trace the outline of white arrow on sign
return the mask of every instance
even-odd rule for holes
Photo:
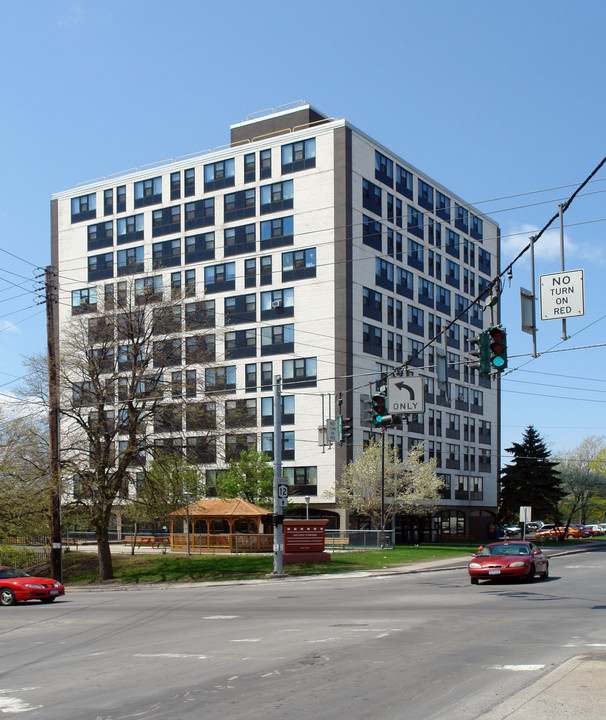
[[[413,377],[393,377],[388,379],[388,413],[394,415],[423,413],[425,410],[424,378],[417,376]]]

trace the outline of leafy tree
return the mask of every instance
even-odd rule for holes
[[[550,460],[551,454],[534,426],[527,426],[521,443],[515,443],[506,451],[514,455],[513,461],[502,470],[499,497],[499,517],[502,522],[509,523],[518,520],[520,506],[530,506],[534,517],[557,522],[559,517],[558,505],[564,494],[559,473],[556,469],[558,463]]]
[[[18,416],[13,409],[5,409],[0,412],[0,526],[2,535],[47,535],[49,531],[49,503],[48,474],[49,457],[48,442],[45,424],[36,412]]]
[[[439,499],[442,482],[435,471],[437,459],[423,460],[424,444],[414,445],[408,452],[405,460],[401,463],[397,450],[391,443],[385,444],[383,494],[382,486],[383,445],[372,439],[359,456],[344,467],[336,494],[337,501],[344,506],[370,518],[374,526],[381,529],[381,500],[383,495],[384,501],[384,524],[389,525],[393,516],[398,513],[422,515],[428,514],[434,510]]]
[[[602,505],[606,489],[606,478],[600,470],[602,453],[606,452],[604,448],[604,436],[588,436],[575,448],[559,455],[560,464],[558,468],[561,472],[562,484],[565,496],[561,504],[562,513],[567,517],[567,526],[578,512],[581,523],[586,523],[591,512],[602,514]]]
[[[270,463],[270,458],[264,453],[253,449],[240,453],[239,459],[230,461],[228,471],[217,476],[217,496],[224,498],[240,498],[263,507],[272,507],[273,501],[273,469]]]

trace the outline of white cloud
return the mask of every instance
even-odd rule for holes
[[[6,331],[7,332],[12,332],[17,334],[21,334],[21,329],[13,323],[6,320],[0,321],[0,332]]]
[[[513,226],[502,233],[501,247],[502,265],[510,262],[529,244],[531,236],[538,234],[539,228],[530,224]],[[564,230],[564,252],[567,266],[588,259],[595,263],[602,264],[604,260],[604,255],[601,249],[591,244],[571,238],[570,234]],[[534,252],[536,261],[560,261],[560,234],[559,227],[547,229],[535,244]],[[530,251],[527,251],[521,260],[529,263],[530,257]]]

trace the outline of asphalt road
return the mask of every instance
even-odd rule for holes
[[[552,559],[550,579],[529,585],[496,581],[471,587],[465,569],[410,574],[275,580],[245,584],[210,584],[125,591],[72,592],[48,607],[33,603],[0,610],[0,714],[27,720],[199,720],[206,717],[221,720],[310,720],[409,720],[474,719],[545,675],[569,658],[606,646],[606,553],[602,551]]]

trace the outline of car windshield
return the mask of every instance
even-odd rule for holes
[[[517,545],[509,544],[499,544],[497,545],[491,545],[483,547],[481,551],[476,555],[479,557],[509,555],[529,555],[530,553],[528,546],[516,544]]]
[[[29,577],[29,574],[21,570],[14,568],[0,568],[0,578],[10,578]]]

